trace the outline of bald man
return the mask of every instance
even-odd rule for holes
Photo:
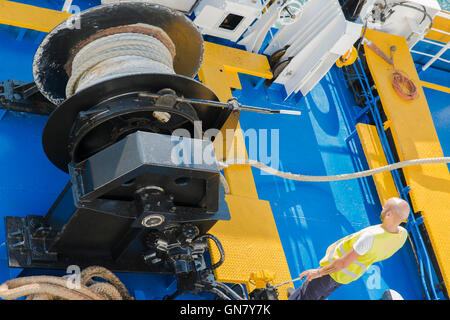
[[[380,216],[381,224],[368,227],[345,237],[337,241],[328,247],[325,256],[320,262],[320,268],[307,270],[300,274],[301,279],[306,278],[301,287],[292,293],[293,289],[289,287],[288,292],[289,300],[324,300],[339,287],[343,284],[347,284],[361,277],[372,263],[384,260],[390,257],[403,246],[408,236],[407,231],[399,225],[408,218],[410,210],[407,202],[399,198],[390,198],[385,203]]]

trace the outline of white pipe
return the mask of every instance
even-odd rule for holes
[[[450,15],[442,11],[439,12],[435,15],[442,17],[446,19],[449,19],[450,21]]]
[[[444,54],[444,53],[450,46],[450,42],[448,42],[438,53],[423,66],[422,69],[424,71],[432,64],[438,59],[442,60],[444,60],[439,58]]]
[[[434,57],[434,55],[426,53],[413,50],[409,51],[412,53],[416,53],[422,55],[428,56],[430,57]],[[439,58],[436,59],[439,60],[446,62],[446,63],[450,63],[450,60],[447,60],[439,57]]]
[[[432,41],[425,39],[421,39],[421,41],[432,44],[438,46],[443,47],[447,44],[441,43],[437,43],[439,42]]]
[[[433,31],[434,31],[448,35],[450,35],[450,33],[443,30],[438,29],[434,28],[429,29]]]

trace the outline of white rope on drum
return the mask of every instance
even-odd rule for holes
[[[72,63],[72,68],[71,75],[66,88],[66,94],[67,98],[71,96],[82,89],[102,81],[124,75],[143,73],[165,73],[174,74],[172,55],[165,45],[159,40],[149,35],[137,33],[118,33],[95,40],[83,47],[76,55]]]
[[[257,161],[246,159],[233,159],[218,163],[221,168],[226,168],[233,165],[249,165],[276,176],[291,180],[313,182],[327,182],[347,180],[352,179],[365,177],[410,166],[413,166],[429,164],[441,164],[450,163],[450,157],[441,157],[439,158],[430,158],[407,160],[396,163],[373,169],[353,173],[325,176],[313,176],[309,175],[295,174],[288,172],[282,172]]]
[[[222,173],[220,173],[219,178],[220,178],[220,182],[221,182],[224,189],[225,194],[230,194],[230,188],[228,183],[225,177]]]

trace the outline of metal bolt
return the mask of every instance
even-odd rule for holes
[[[171,114],[167,112],[158,111],[154,111],[153,114],[154,117],[161,122],[166,123],[171,119]]]
[[[145,227],[155,227],[161,225],[165,220],[164,216],[156,214],[152,214],[154,215],[149,215],[143,218],[141,224]]]

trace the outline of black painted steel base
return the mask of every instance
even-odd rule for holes
[[[229,220],[230,216],[222,188],[219,182],[219,170],[213,153],[212,164],[205,161],[195,163],[194,154],[187,160],[174,166],[168,165],[173,162],[172,150],[181,140],[173,140],[170,136],[144,132],[136,132],[86,160],[77,164],[71,164],[71,183],[67,185],[46,216],[6,217],[6,227],[9,262],[10,267],[33,268],[64,268],[71,264],[82,266],[101,265],[116,271],[163,272],[172,272],[165,263],[148,263],[144,256],[149,252],[149,234],[164,233],[168,230],[177,229],[183,230],[184,226],[189,225],[203,235],[219,220]],[[167,249],[168,261],[182,259],[183,253],[176,254]],[[213,151],[211,142],[202,141],[201,154],[208,148]],[[194,146],[194,139],[179,138],[189,145]],[[175,252],[182,252],[186,249],[179,247]],[[187,251],[195,253],[195,247]]]

